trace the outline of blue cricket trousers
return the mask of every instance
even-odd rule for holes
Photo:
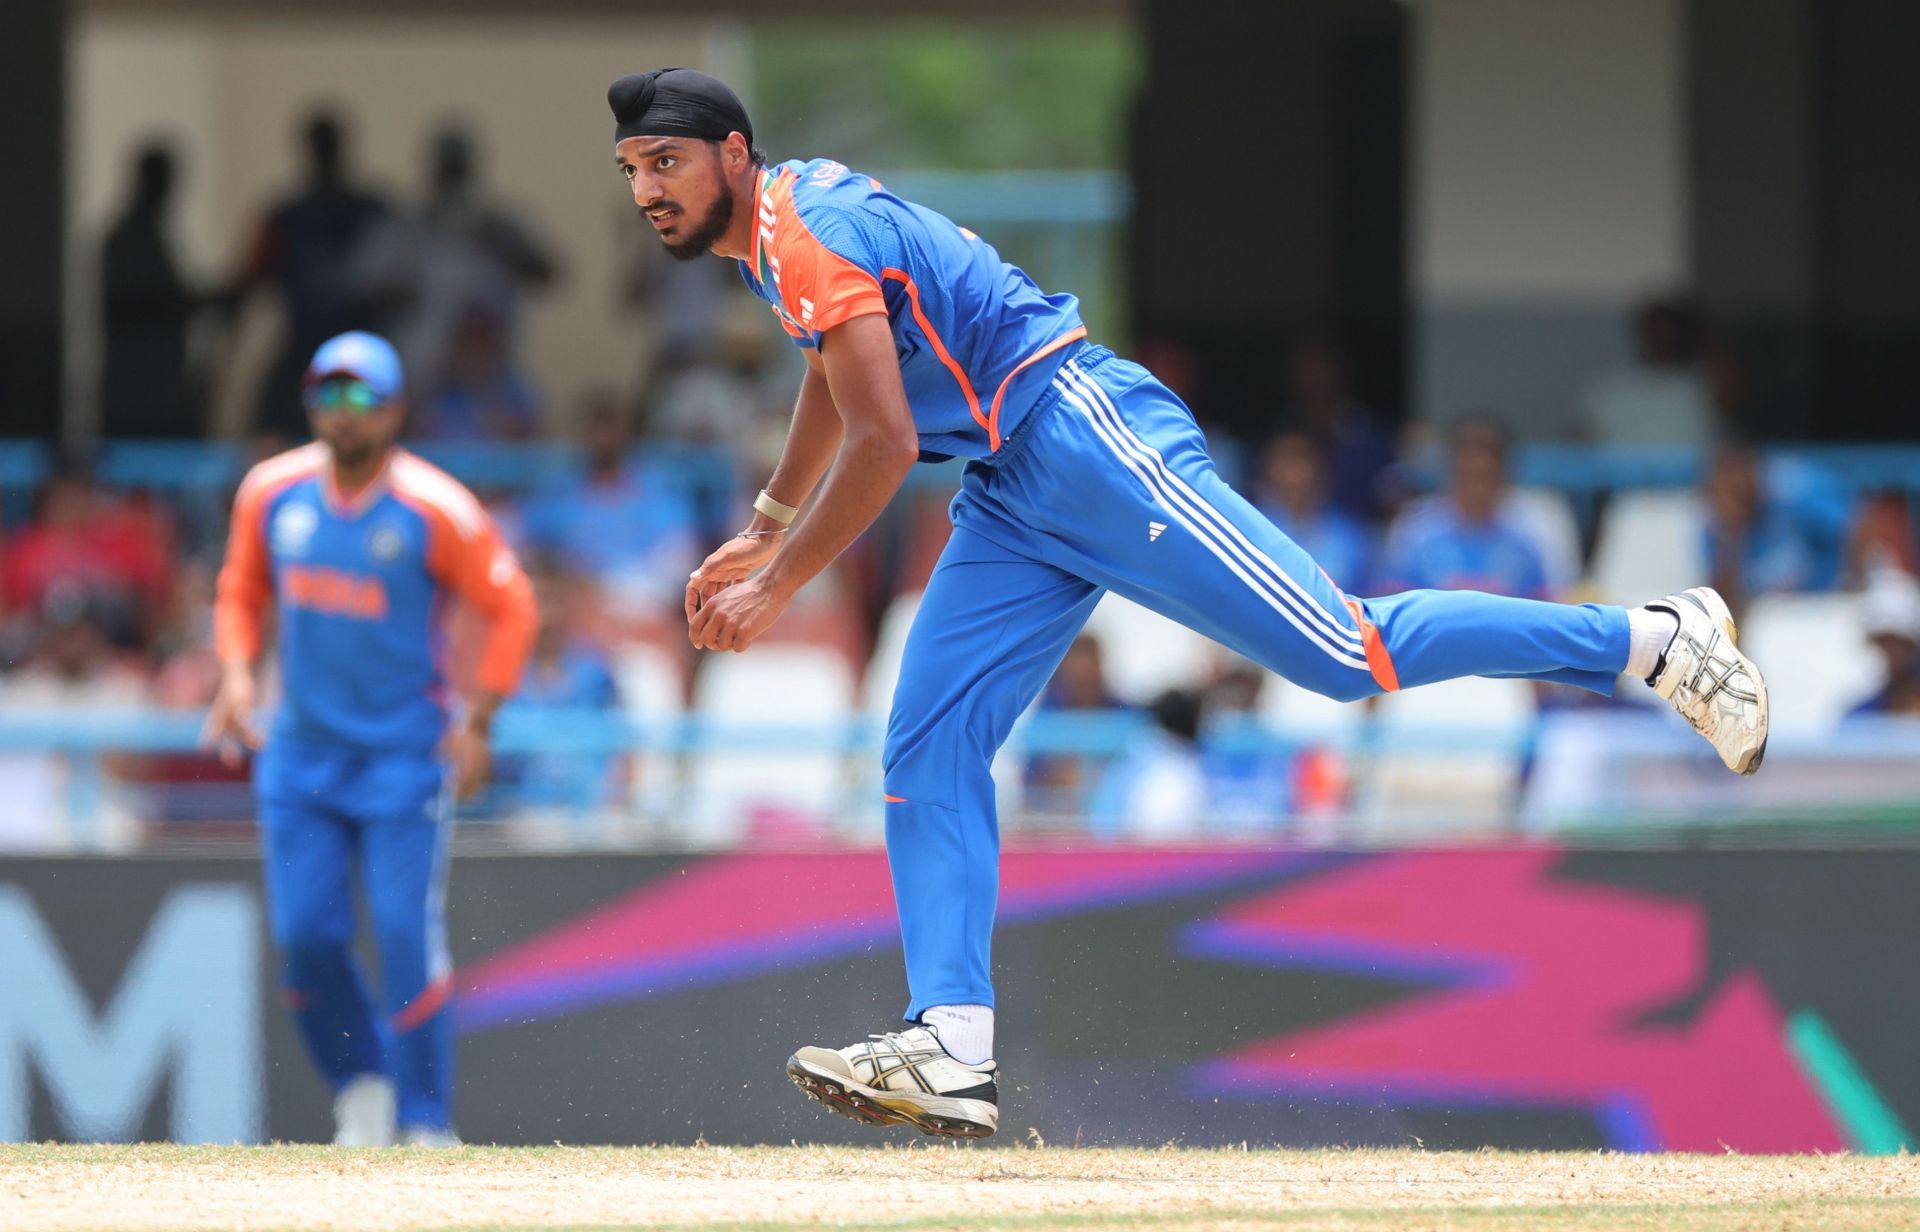
[[[1043,688],[1104,591],[1112,591],[1177,620],[1306,688],[1342,701],[1468,675],[1553,680],[1608,694],[1629,656],[1628,620],[1622,607],[1558,604],[1461,591],[1415,591],[1366,601],[1346,597],[1311,558],[1216,475],[1197,424],[1177,397],[1140,366],[1088,345],[1063,364],[1045,394],[992,460],[970,463],[952,509],[953,532],[929,582],[905,649],[885,743],[886,834],[911,995],[909,1020],[938,1004],[992,1004],[990,940],[998,886],[998,831],[990,763],[1016,721]]]
[[[449,1007],[452,971],[445,938],[444,891],[450,822],[443,765],[431,753],[371,751],[273,736],[257,760],[254,774],[261,822],[264,876],[271,929],[280,956],[283,989],[309,1054],[334,1091],[358,1075],[383,1074],[393,1080],[400,1128],[451,1129],[452,1029]],[[353,953],[356,874],[377,945],[382,990],[377,1009]]]

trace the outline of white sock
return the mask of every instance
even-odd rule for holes
[[[991,1007],[970,1004],[935,1006],[926,1010],[919,1018],[922,1024],[932,1029],[949,1055],[964,1065],[977,1067],[991,1061],[993,1054],[994,1012]]]
[[[1661,657],[1679,631],[1678,618],[1671,612],[1640,607],[1627,610],[1630,627],[1630,651],[1625,673],[1649,681],[1657,669]]]

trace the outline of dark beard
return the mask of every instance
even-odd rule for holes
[[[359,443],[348,446],[335,445],[329,442],[328,446],[336,466],[344,466],[350,469],[369,464],[384,450],[385,446],[377,443]]]
[[[670,257],[679,261],[691,261],[707,254],[725,234],[732,220],[734,205],[731,192],[723,191],[707,214],[693,230],[677,242],[662,241]]]

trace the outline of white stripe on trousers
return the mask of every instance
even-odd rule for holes
[[[1078,408],[1095,432],[1173,517],[1264,601],[1314,644],[1338,662],[1363,671],[1368,670],[1366,662],[1351,649],[1331,643],[1316,629],[1306,624],[1268,581],[1249,571],[1188,513],[1187,507],[1159,484],[1153,473],[1140,463],[1115,436],[1083,394],[1057,379],[1053,382],[1065,399]]]
[[[1316,599],[1241,532],[1237,525],[1211,505],[1165,462],[1164,457],[1129,426],[1106,390],[1070,359],[1068,381],[1081,387],[1084,395],[1092,398],[1113,431],[1124,441],[1130,443],[1133,455],[1158,474],[1169,489],[1184,496],[1192,511],[1208,522],[1216,538],[1254,571],[1263,574],[1268,584],[1292,593],[1283,595],[1301,615],[1316,622],[1323,632],[1359,651],[1363,645],[1357,631],[1321,606]]]

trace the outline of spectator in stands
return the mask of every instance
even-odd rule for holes
[[[634,619],[669,621],[681,613],[687,576],[698,562],[695,512],[688,497],[664,475],[656,473],[633,458],[627,421],[617,401],[604,391],[594,395],[582,419],[583,466],[534,498],[526,512],[524,524],[529,546],[552,555],[565,568],[591,576],[604,587],[610,606],[620,615]]]
[[[1199,690],[1172,689],[1158,695],[1147,707],[1155,725],[1111,765],[1085,807],[1088,826],[1094,833],[1125,836],[1137,840],[1166,840],[1192,837],[1204,832],[1211,820],[1209,782],[1199,741],[1205,701]]]
[[[1121,834],[1136,840],[1163,840],[1264,831],[1279,825],[1287,814],[1287,759],[1270,754],[1208,747],[1201,738],[1221,730],[1256,699],[1263,677],[1251,664],[1230,665],[1203,689],[1173,689],[1158,695],[1147,708],[1155,724],[1115,760],[1092,793],[1086,809],[1089,827],[1096,833]]]
[[[1870,578],[1876,570],[1890,566],[1912,573],[1920,569],[1920,538],[1916,538],[1914,511],[1904,491],[1880,491],[1863,496],[1854,512],[1847,550],[1846,576],[1855,579]]]
[[[168,529],[154,508],[115,498],[98,490],[84,471],[68,466],[49,479],[40,493],[34,521],[8,538],[0,555],[0,606],[15,617],[33,621],[54,602],[84,602],[91,618],[101,625],[115,645],[131,648],[143,643],[148,615],[162,611],[172,586],[171,537]]]
[[[1294,758],[1278,750],[1227,743],[1225,747],[1203,748],[1201,764],[1206,783],[1207,801],[1204,819],[1211,833],[1260,831],[1276,826],[1287,816]],[[1253,661],[1234,654],[1218,663],[1202,693],[1201,732],[1206,735],[1227,734],[1258,725],[1259,702],[1269,674]]]
[[[1318,440],[1305,431],[1289,430],[1275,437],[1262,453],[1262,483],[1257,493],[1259,510],[1295,542],[1302,546],[1341,588],[1352,594],[1371,594],[1373,536],[1364,524],[1329,502],[1325,457]]]
[[[1228,718],[1251,718],[1257,714],[1261,698],[1266,686],[1267,673],[1255,662],[1237,654],[1224,654],[1214,663],[1202,692],[1207,720],[1212,721]]]
[[[1497,421],[1482,416],[1462,420],[1452,429],[1450,470],[1446,490],[1405,510],[1388,532],[1378,590],[1385,594],[1410,589],[1470,589],[1533,599],[1549,598],[1546,566],[1539,542],[1507,509],[1507,433]]]
[[[114,614],[102,609],[91,596],[80,590],[59,590],[48,595],[39,614],[38,635],[30,657],[12,677],[4,696],[6,706],[19,712],[60,713],[138,709],[147,700],[147,679],[139,659],[117,649],[108,638],[109,623]]]
[[[1736,610],[1757,594],[1827,589],[1837,581],[1842,552],[1832,517],[1823,512],[1835,502],[1818,494],[1796,500],[1778,491],[1754,449],[1739,445],[1723,448],[1712,458],[1702,485],[1707,517],[1705,540],[1712,583]]]
[[[557,261],[529,226],[503,206],[490,200],[481,184],[478,154],[468,134],[451,126],[436,133],[431,142],[429,191],[422,208],[393,215],[371,230],[349,260],[348,284],[372,303],[382,331],[399,348],[416,402],[443,384],[459,326],[476,307],[491,312],[501,324],[502,347],[509,361],[517,348],[520,302],[526,293],[549,286],[558,275]]]
[[[34,621],[33,644],[24,665],[0,685],[0,715],[46,723],[83,721],[98,715],[131,711],[143,705],[147,685],[138,660],[115,649],[107,638],[106,616],[83,591],[65,590],[49,594]],[[5,782],[5,806],[0,808],[0,850],[43,849],[61,844],[64,830],[81,819],[67,816],[69,775],[75,772],[73,764],[57,752],[42,749],[0,750],[0,782]],[[116,841],[126,837],[123,810],[109,806],[89,820],[97,839]],[[127,759],[110,755],[102,758],[102,768],[116,777],[128,769]]]
[[[1590,382],[1582,398],[1586,439],[1598,444],[1628,446],[1660,445],[1699,449],[1710,445],[1719,431],[1708,373],[1703,360],[1703,326],[1696,307],[1680,297],[1661,297],[1644,302],[1635,315],[1635,358],[1628,364],[1599,375]]]
[[[544,570],[535,585],[542,623],[523,683],[507,711],[617,711],[622,703],[608,661],[599,647],[587,636],[577,600],[580,588],[569,579]],[[613,756],[606,752],[551,751],[499,758],[495,782],[521,807],[577,809],[605,803],[618,787]]]
[[[442,380],[425,398],[410,428],[417,439],[442,442],[502,441],[524,440],[534,436],[540,420],[540,403],[530,383],[516,367],[508,351],[504,321],[493,308],[477,302],[469,306],[458,327]]]
[[[771,336],[757,311],[748,320],[735,311],[721,322],[710,341],[684,353],[671,367],[661,370],[644,405],[646,417],[641,429],[648,438],[719,445],[744,460],[759,452],[761,439],[770,432],[783,435],[791,414],[796,374],[789,368],[776,368],[766,342]]]
[[[1395,434],[1384,421],[1351,393],[1344,356],[1330,336],[1314,332],[1299,339],[1293,349],[1290,372],[1290,400],[1283,416],[1288,427],[1309,433],[1317,440],[1328,463],[1330,499],[1333,505],[1354,519],[1372,523],[1395,505],[1392,474],[1396,451]]]
[[[309,358],[323,340],[370,324],[368,309],[353,292],[344,274],[350,256],[366,236],[390,215],[382,199],[354,183],[347,158],[349,137],[345,122],[331,111],[312,112],[300,128],[307,180],[299,191],[272,207],[254,233],[236,292],[242,297],[271,285],[279,294],[284,309],[285,327],[281,345],[260,393],[255,423],[258,431],[285,440],[305,439],[309,433],[301,398],[301,378]]]
[[[1092,634],[1082,633],[1075,639],[1035,706],[1042,713],[1091,715],[1124,713],[1128,708],[1114,696],[1107,682],[1102,645]],[[1081,815],[1087,806],[1086,796],[1104,771],[1105,759],[1065,754],[1047,754],[1030,757],[1026,769],[1026,811],[1033,814],[1064,817]]]
[[[168,233],[177,174],[177,159],[170,145],[154,143],[138,152],[128,202],[107,235],[101,261],[101,295],[105,348],[100,396],[103,434],[109,437],[194,437],[202,432],[202,397],[188,369],[188,337],[193,318],[208,298],[190,287],[180,271]]]
[[[1114,696],[1107,684],[1102,646],[1098,639],[1090,633],[1081,633],[1074,641],[1036,704],[1043,709],[1088,712],[1125,710],[1125,705]]]
[[[202,710],[213,703],[220,683],[221,669],[214,647],[213,622],[216,576],[215,563],[204,559],[189,559],[179,567],[169,612],[154,638],[153,657],[158,666],[151,687],[152,700],[166,708]],[[218,759],[207,757],[209,764]]]
[[[1851,711],[1850,716],[1896,714],[1920,715],[1920,582],[1911,573],[1885,566],[1870,576],[1862,597],[1863,629],[1882,657],[1885,669],[1880,688]]]

